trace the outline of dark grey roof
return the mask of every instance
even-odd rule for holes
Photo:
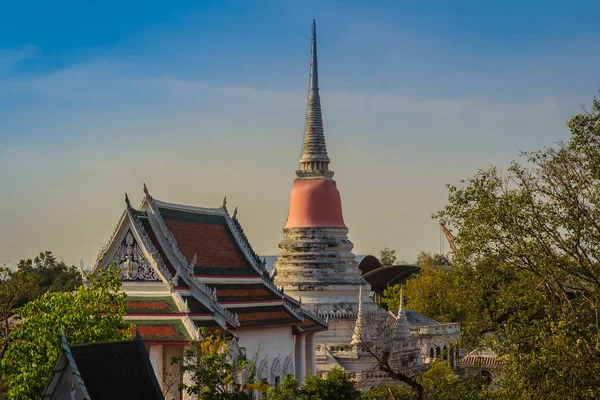
[[[407,318],[410,326],[425,326],[440,325],[440,323],[431,318],[428,317],[420,313],[413,310],[408,310],[407,308],[406,313]],[[394,311],[389,311],[393,314],[394,318],[397,318],[397,310],[392,310]]]
[[[114,342],[86,344],[69,346],[63,338],[63,351],[59,359],[68,358],[68,369],[56,370],[46,389],[44,398],[55,399],[65,395],[62,391],[67,389],[71,386],[60,385],[63,379],[71,379],[63,371],[72,371],[76,376],[82,391],[90,395],[82,397],[97,400],[165,400],[153,370],[143,343],[139,335],[134,340]]]

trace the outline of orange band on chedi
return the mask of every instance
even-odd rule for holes
[[[292,228],[346,228],[343,218],[341,200],[335,181],[327,179],[297,179],[294,181],[290,201],[290,207],[287,222],[283,229]]]

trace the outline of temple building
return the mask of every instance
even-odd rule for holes
[[[237,209],[230,216],[225,202],[218,208],[205,208],[163,202],[152,197],[144,184],[144,198],[139,208],[133,208],[126,194],[125,209],[108,243],[101,251],[91,274],[96,274],[114,263],[121,269],[122,289],[127,295],[126,321],[135,324],[147,348],[155,372],[162,389],[168,388],[169,399],[190,398],[186,393],[180,394],[176,388],[186,378],[171,362],[172,356],[181,357],[185,346],[192,340],[201,340],[199,326],[228,332],[235,336],[238,346],[246,348],[248,359],[255,359],[257,366],[257,380],[266,380],[273,385],[287,374],[294,374],[299,379],[316,372],[315,333],[328,329],[321,319],[302,309],[300,302],[291,298],[276,288],[264,268],[264,262],[256,255],[237,218]]]
[[[333,177],[326,145],[319,89],[316,28],[313,20],[308,103],[301,158],[291,192],[288,217],[283,230],[283,239],[279,244],[280,251],[274,264],[275,285],[284,288],[286,294],[302,302],[304,308],[328,322],[330,329],[319,332],[316,337],[317,372],[324,375],[335,366],[340,366],[350,374],[363,390],[390,379],[377,368],[373,355],[366,351],[370,340],[375,337],[386,342],[383,348],[400,371],[418,371],[435,358],[445,357],[454,363],[458,351],[452,345],[457,341],[460,328],[458,324],[442,324],[414,311],[404,309],[403,302],[399,311],[389,313],[379,308],[370,296],[371,286],[364,278],[352,250],[354,245],[348,238],[348,229],[343,218],[341,197]],[[389,281],[388,272],[405,277],[417,271],[409,268],[398,268],[376,273]]]
[[[457,351],[453,346],[460,331],[458,324],[442,324],[405,308],[402,299],[399,310],[389,312],[378,308],[371,296],[372,288],[362,276],[343,217],[341,197],[333,177],[325,140],[318,78],[316,30],[313,20],[308,105],[302,152],[291,195],[289,212],[273,270],[267,270],[265,259],[258,256],[244,233],[237,216],[237,209],[230,215],[225,199],[220,207],[210,208],[170,203],[153,198],[145,184],[143,202],[135,209],[125,195],[125,208],[110,239],[99,255],[92,272],[96,274],[114,264],[119,267],[127,302],[126,320],[135,325],[144,342],[159,383],[169,399],[192,398],[177,391],[178,384],[190,379],[170,363],[172,356],[180,357],[191,340],[201,340],[199,327],[228,332],[256,363],[256,379],[275,384],[286,374],[294,374],[301,382],[306,375],[325,374],[335,366],[341,366],[364,390],[390,378],[378,371],[368,345],[372,340],[386,339],[382,349],[399,371],[417,371],[435,358],[446,357],[454,363]],[[372,275],[375,282],[387,282],[413,272],[412,269],[390,269]]]

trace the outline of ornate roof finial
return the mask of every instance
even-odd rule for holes
[[[148,196],[149,196],[149,192],[147,188],[145,181],[143,184],[143,190],[145,195]]]
[[[225,196],[223,200],[222,207],[225,208],[227,203],[227,197]]]
[[[235,219],[237,218],[237,205],[234,210],[232,218]]]
[[[408,323],[404,302],[403,293],[403,286],[401,286],[400,297],[400,301],[398,313],[394,329],[393,340],[401,340],[406,338],[410,336],[410,329]]]
[[[364,316],[362,308],[363,301],[362,290],[362,286],[359,286],[358,310],[356,317],[356,321],[352,338],[351,345],[357,345],[364,341],[365,339],[363,335],[363,328],[365,325]]]
[[[129,194],[125,193],[125,200],[127,207],[131,207],[130,201],[128,197],[128,195]]]
[[[316,24],[313,18],[312,31],[312,40],[310,64],[310,72],[308,102],[302,153],[300,160],[300,168],[296,173],[299,178],[332,177],[334,172],[328,170],[328,165],[330,160],[327,154],[326,144],[325,140],[318,82],[317,46],[316,37]]]

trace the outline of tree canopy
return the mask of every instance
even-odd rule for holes
[[[25,305],[21,311],[22,323],[10,333],[10,340],[2,362],[6,399],[38,398],[51,374],[61,348],[61,327],[72,344],[76,344],[122,340],[132,337],[130,327],[124,322],[125,306],[125,294],[119,291],[121,283],[117,268],[113,267],[100,273],[98,277],[92,280],[91,286],[80,286],[76,292],[47,293]]]
[[[389,249],[386,245],[380,252],[380,256],[379,259],[380,263],[384,266],[390,266],[395,264],[397,260],[396,255],[396,250]]]
[[[304,385],[300,387],[300,383],[290,375],[286,376],[283,381],[267,391],[262,399],[271,400],[357,400],[361,398],[361,392],[355,388],[353,382],[341,368],[334,368],[328,373],[327,377],[311,376],[306,377]]]
[[[76,290],[82,283],[82,276],[78,269],[73,265],[69,266],[63,261],[58,261],[51,251],[45,251],[40,253],[32,259],[31,258],[20,260],[17,266],[17,270],[33,276],[37,279],[37,290],[31,293],[29,300],[31,300],[46,292],[62,292]]]
[[[567,123],[572,135],[568,141],[537,151],[523,153],[523,161],[513,163],[505,173],[493,167],[481,171],[457,186],[449,186],[449,204],[434,216],[456,232],[455,241],[459,249],[454,257],[453,280],[456,292],[465,294],[457,300],[474,315],[479,315],[479,326],[470,326],[475,339],[490,346],[502,357],[504,377],[501,383],[505,398],[583,399],[600,398],[600,338],[598,309],[600,302],[600,172],[600,102],[595,98],[592,109],[574,117]]]

